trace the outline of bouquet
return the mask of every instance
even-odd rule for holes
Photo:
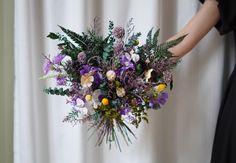
[[[185,36],[179,37],[178,39],[160,44],[158,42],[159,30],[154,32],[153,28],[148,32],[145,44],[140,45],[139,41],[141,33],[135,33],[132,19],[130,19],[127,24],[126,28],[120,27],[115,27],[113,22],[109,20],[109,34],[105,37],[99,35],[97,24],[95,20],[94,26],[86,31],[79,34],[63,27],[59,26],[63,33],[50,33],[47,37],[54,40],[58,40],[58,45],[59,53],[52,58],[45,56],[46,61],[43,67],[44,75],[42,79],[54,78],[57,85],[53,88],[46,88],[45,92],[52,95],[67,96],[67,101],[71,106],[71,110],[63,121],[75,124],[80,123],[88,123],[93,130],[92,134],[96,133],[98,137],[97,141],[97,145],[101,145],[104,140],[110,145],[114,142],[121,150],[119,139],[119,134],[127,144],[131,143],[130,135],[135,136],[129,126],[133,125],[138,128],[139,124],[143,121],[148,122],[148,116],[147,111],[150,109],[160,109],[166,102],[168,97],[167,88],[168,86],[171,90],[173,86],[173,80],[172,69],[176,66],[178,62],[174,61],[172,54],[168,49],[176,45],[182,41]]]

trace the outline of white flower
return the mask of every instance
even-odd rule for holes
[[[110,71],[107,71],[106,76],[109,81],[114,81],[116,77],[116,73],[112,70],[108,70]]]
[[[76,100],[76,106],[80,107],[84,107],[84,103],[85,104],[83,100],[79,98]]]
[[[131,58],[135,63],[139,61],[140,57],[137,53],[136,55],[132,49],[131,54]]]
[[[126,93],[124,88],[121,87],[116,89],[116,93],[118,97],[124,97]]]
[[[94,108],[97,108],[101,103],[99,100],[99,96],[102,94],[100,89],[98,89],[94,91],[92,95],[92,99]]]
[[[85,104],[83,100],[79,98],[76,100],[76,107],[75,105],[74,109],[79,112],[81,117],[83,117],[88,114],[88,110],[85,106]]]
[[[145,81],[148,82],[148,81],[151,77],[151,72],[152,74],[153,69],[149,69],[149,70],[145,72]]]
[[[130,124],[134,121],[135,121],[135,117],[130,111],[128,114],[124,115],[122,115],[122,120]]]
[[[88,73],[81,76],[81,83],[82,87],[86,88],[91,87],[94,80],[94,77],[90,74]]]
[[[100,99],[98,98],[101,94],[101,91],[102,90],[99,89],[95,90],[92,94],[92,99],[91,100],[86,102],[86,104],[85,102],[86,109],[87,107],[90,112],[94,110],[94,108],[98,108],[98,106],[102,103],[98,100]]]

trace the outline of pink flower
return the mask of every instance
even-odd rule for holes
[[[120,39],[124,37],[125,33],[125,29],[122,27],[115,27],[113,31],[113,34],[116,38]]]

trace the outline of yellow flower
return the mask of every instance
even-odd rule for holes
[[[165,90],[166,88],[166,84],[162,84],[164,83],[160,84],[154,87],[155,90],[159,93]]]
[[[81,85],[84,87],[91,87],[94,80],[94,77],[88,73],[81,76]]]
[[[139,40],[135,40],[134,43],[135,46],[139,45]]]
[[[90,95],[86,95],[85,97],[86,101],[91,101],[92,100],[92,96]]]
[[[103,98],[102,101],[102,103],[104,106],[109,105],[109,102],[108,98]]]

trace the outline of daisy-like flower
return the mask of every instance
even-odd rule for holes
[[[120,87],[118,88],[116,88],[116,93],[118,97],[124,97],[126,93],[124,88]]]
[[[108,70],[110,71],[107,71],[106,76],[109,81],[114,81],[116,77],[116,73],[112,70]]]
[[[89,73],[87,73],[81,76],[81,83],[82,87],[87,88],[91,87],[93,83],[94,79],[94,77]]]

